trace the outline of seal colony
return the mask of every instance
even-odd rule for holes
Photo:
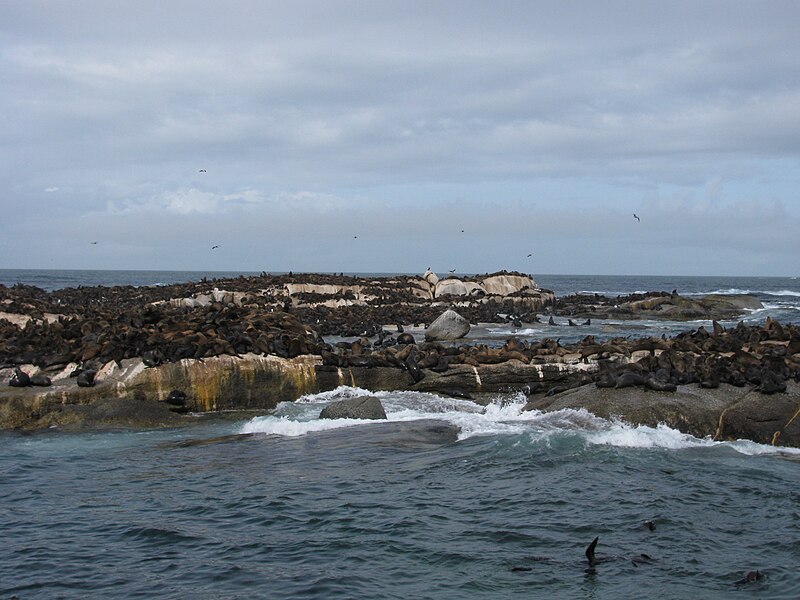
[[[543,312],[577,327],[598,318],[698,318],[724,319],[761,305],[752,296],[683,298],[675,291],[610,298],[588,295],[556,299],[552,292],[539,288],[528,274],[504,271],[481,276],[440,278],[429,270],[420,277],[361,278],[311,274],[267,275],[149,287],[78,287],[48,292],[29,286],[0,287],[0,377],[9,384],[0,391],[0,428],[38,427],[61,423],[57,417],[71,405],[96,403],[111,397],[151,402],[166,413],[273,407],[277,402],[343,385],[389,390],[414,389],[482,400],[482,394],[513,391],[527,393],[531,410],[556,410],[561,401],[589,405],[601,397],[611,404],[634,393],[640,404],[660,406],[647,415],[621,414],[644,423],[664,414],[665,398],[672,396],[674,405],[685,402],[690,390],[737,390],[719,411],[689,418],[685,409],[662,420],[685,431],[720,437],[737,436],[800,447],[800,409],[795,382],[800,381],[800,328],[770,320],[760,326],[739,325],[727,329],[718,323],[669,338],[603,339],[587,336],[577,343],[562,345],[558,338],[529,341],[512,338],[499,347],[459,342],[472,323],[538,323]],[[768,404],[774,414],[764,431],[750,431],[758,416],[742,417],[742,427],[722,423],[746,395],[784,398]],[[417,325],[430,326],[423,341],[403,329]],[[437,320],[445,323],[442,334],[432,324]],[[348,338],[331,344],[324,336]]]

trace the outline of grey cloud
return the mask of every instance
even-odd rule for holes
[[[43,218],[86,219],[132,245],[152,234],[147,219],[184,224],[172,237],[210,237],[216,222],[261,240],[248,223],[258,223],[283,241],[268,249],[288,259],[301,250],[291,245],[284,231],[313,231],[317,239],[334,241],[327,228],[343,231],[350,223],[379,233],[396,248],[404,247],[396,226],[434,236],[426,223],[449,219],[454,210],[482,224],[488,240],[535,231],[546,238],[591,239],[609,249],[635,243],[603,215],[646,207],[664,187],[698,188],[715,179],[725,184],[718,196],[724,221],[738,236],[704,234],[724,256],[781,252],[770,239],[796,249],[781,227],[762,220],[758,211],[745,221],[735,215],[774,196],[786,208],[782,224],[797,222],[796,199],[786,194],[798,176],[771,182],[779,162],[795,173],[800,153],[800,69],[795,50],[800,4],[792,2],[616,2],[569,5],[509,1],[496,6],[481,2],[148,2],[126,5],[84,0],[72,3],[26,2],[0,4],[0,110],[0,186],[16,212],[19,231],[31,226],[63,241],[64,249],[77,239],[58,224],[43,228]],[[688,244],[703,231],[686,221],[686,213],[656,203],[651,206],[674,233],[653,245]],[[541,199],[547,210],[506,195],[509,180],[538,194],[547,182],[586,196],[560,205],[558,197]],[[476,197],[453,207],[450,196],[424,195],[437,185],[496,190],[492,208]],[[737,205],[736,185],[752,186],[764,180],[764,193]],[[408,189],[408,197],[386,197],[386,188]],[[324,221],[303,205],[328,208]],[[578,206],[593,218],[569,219]],[[503,206],[526,219],[501,218]],[[624,199],[616,203],[607,192],[615,185]],[[489,264],[474,252],[474,264]],[[721,218],[709,210],[702,219]]]

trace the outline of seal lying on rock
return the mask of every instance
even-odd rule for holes
[[[13,372],[13,374],[9,382],[9,386],[14,387],[26,387],[31,385],[31,380],[28,374],[21,370],[20,368],[16,367]]]
[[[95,379],[96,371],[91,369],[81,371],[77,376],[76,380],[78,387],[93,387],[95,384]]]
[[[30,384],[34,386],[41,387],[48,387],[52,385],[52,382],[50,378],[42,373],[38,373],[30,377]]]

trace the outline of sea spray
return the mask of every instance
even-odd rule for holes
[[[779,448],[747,441],[724,442],[698,438],[661,424],[654,427],[630,424],[618,419],[603,419],[584,409],[565,409],[549,412],[523,410],[528,398],[522,393],[500,394],[485,406],[468,400],[445,397],[432,393],[409,391],[370,391],[354,387],[342,386],[331,391],[303,396],[296,402],[282,402],[272,414],[251,419],[240,427],[239,433],[259,433],[286,436],[301,436],[317,432],[361,426],[365,427],[376,426],[386,422],[406,422],[431,419],[442,421],[459,427],[458,441],[481,436],[526,436],[532,441],[547,440],[560,435],[579,436],[585,444],[623,448],[680,450],[694,448],[729,448],[741,454],[754,455],[767,454],[800,455],[800,449]],[[364,395],[373,395],[380,399],[388,416],[386,421],[349,419],[319,420],[319,412],[331,402]]]

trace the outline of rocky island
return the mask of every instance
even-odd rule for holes
[[[596,414],[649,425],[663,423],[694,435],[726,439],[743,437],[770,444],[800,446],[800,328],[770,320],[759,326],[741,324],[726,328],[719,323],[761,306],[753,296],[684,297],[673,291],[608,298],[596,294],[557,298],[523,273],[501,272],[481,276],[440,278],[428,270],[424,275],[371,278],[309,274],[267,275],[149,287],[78,287],[49,292],[23,285],[0,287],[0,379],[0,429],[175,426],[186,421],[185,413],[217,413],[230,410],[269,410],[282,401],[348,384],[370,390],[418,390],[488,402],[504,393],[526,394],[530,410],[584,407]],[[506,323],[515,327],[557,318],[577,327],[594,319],[696,319],[702,317],[712,324],[668,338],[582,337],[579,342],[562,344],[558,335],[535,340],[511,335],[502,345],[471,341],[463,336],[477,324]]]

